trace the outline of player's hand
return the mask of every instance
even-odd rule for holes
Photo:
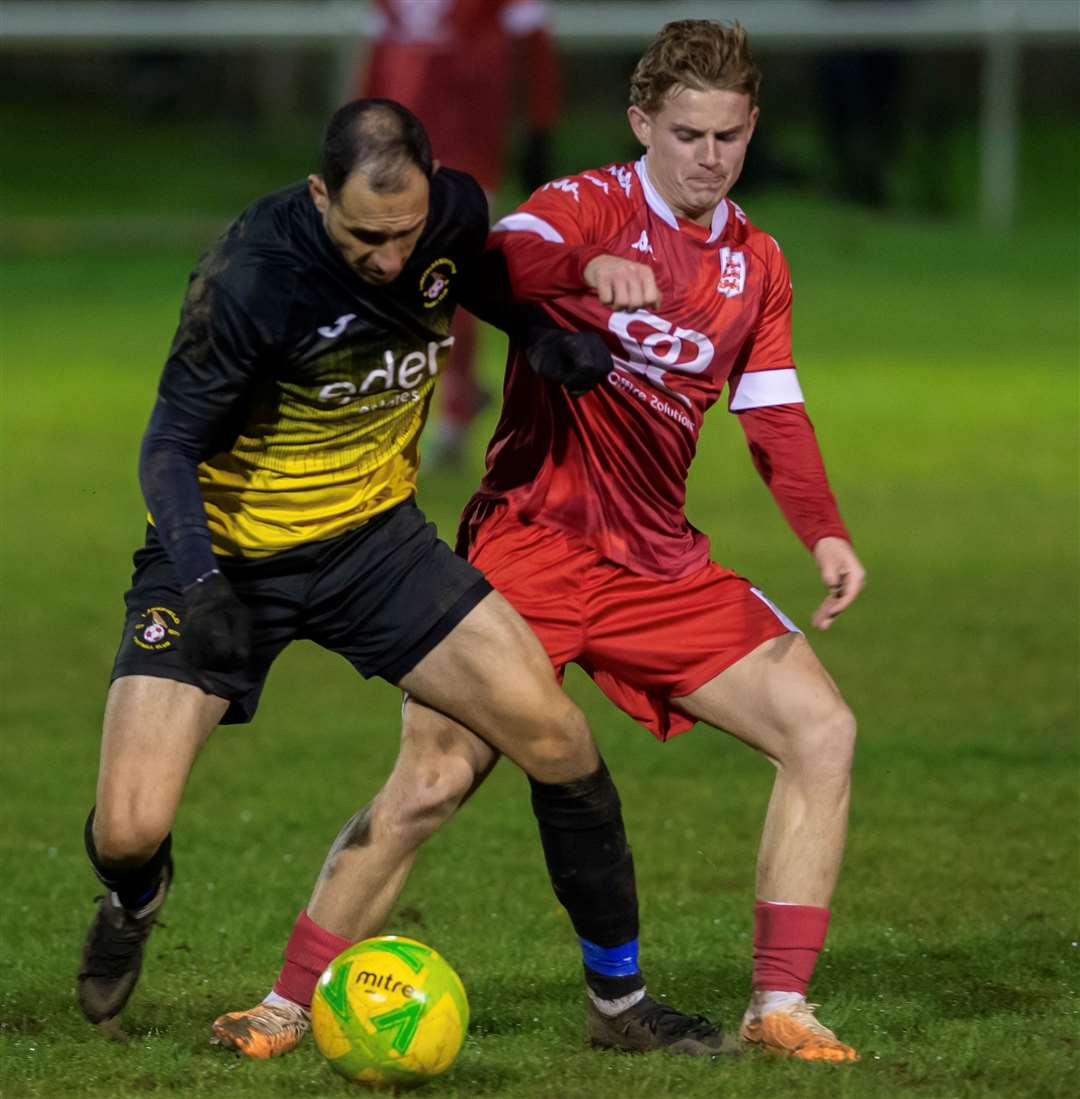
[[[251,616],[247,607],[239,600],[225,576],[215,570],[184,589],[186,611],[181,623],[181,652],[195,671],[229,672],[243,669],[250,660],[252,639]]]
[[[600,383],[613,368],[610,352],[599,334],[592,332],[580,333],[551,328],[531,328],[528,333],[524,351],[534,372],[563,386],[575,397],[583,395]]]
[[[650,266],[612,255],[605,254],[593,258],[584,268],[584,278],[587,285],[595,290],[601,303],[616,311],[631,311],[643,308],[658,309],[661,303],[661,296],[656,283],[654,272]]]
[[[829,590],[829,595],[812,616],[812,625],[819,630],[827,630],[835,618],[855,601],[865,584],[866,574],[851,545],[845,539],[831,536],[820,539],[813,548],[813,555],[818,565],[823,582]]]

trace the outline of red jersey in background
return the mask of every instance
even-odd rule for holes
[[[506,136],[517,78],[522,78],[530,130],[549,130],[557,123],[559,90],[556,58],[549,32],[551,6],[544,0],[378,0],[376,10],[381,18],[366,71],[355,94],[395,99],[414,112],[423,122],[431,138],[435,157],[443,163],[473,175],[489,193],[497,190],[501,180]],[[515,57],[517,46],[524,56]]]

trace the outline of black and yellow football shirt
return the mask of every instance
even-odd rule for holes
[[[354,274],[330,240],[304,183],[255,201],[203,257],[191,277],[178,328],[159,386],[159,405],[187,436],[205,439],[196,473],[214,553],[255,558],[346,532],[414,494],[419,440],[435,380],[450,351],[449,327],[464,271],[483,249],[488,226],[486,201],[479,186],[467,175],[443,168],[432,178],[428,221],[402,274],[386,286],[367,285]]]

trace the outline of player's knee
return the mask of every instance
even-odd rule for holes
[[[803,726],[797,739],[798,764],[803,771],[812,771],[820,780],[837,779],[846,779],[850,772],[853,760],[857,729],[856,720],[850,709],[840,700]]]
[[[528,732],[528,739],[521,747],[519,762],[530,776],[542,782],[566,782],[592,772],[598,764],[598,754],[583,713],[563,693],[559,692],[559,702],[551,711],[535,720]]]
[[[386,826],[403,838],[408,845],[417,845],[429,837],[450,818],[467,795],[478,777],[469,759],[454,754],[428,760],[417,769],[416,780],[410,787],[408,795],[392,806],[379,807]]]
[[[121,865],[140,865],[152,858],[170,831],[171,822],[162,812],[151,805],[114,810],[104,809],[99,805],[95,815],[93,831],[97,854],[103,864]]]

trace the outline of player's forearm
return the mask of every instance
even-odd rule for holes
[[[461,281],[458,299],[460,305],[482,321],[506,333],[512,343],[522,343],[530,328],[557,327],[537,304],[513,302],[501,263],[496,255],[485,255],[471,266]]]
[[[216,567],[202,496],[198,484],[197,468],[204,444],[198,435],[180,425],[165,403],[159,399],[152,415],[140,449],[139,478],[144,497],[158,534],[176,571],[181,587],[186,587]]]
[[[802,404],[788,404],[746,410],[738,414],[755,465],[795,534],[810,550],[824,537],[835,536],[851,541],[830,487],[813,427]]]

